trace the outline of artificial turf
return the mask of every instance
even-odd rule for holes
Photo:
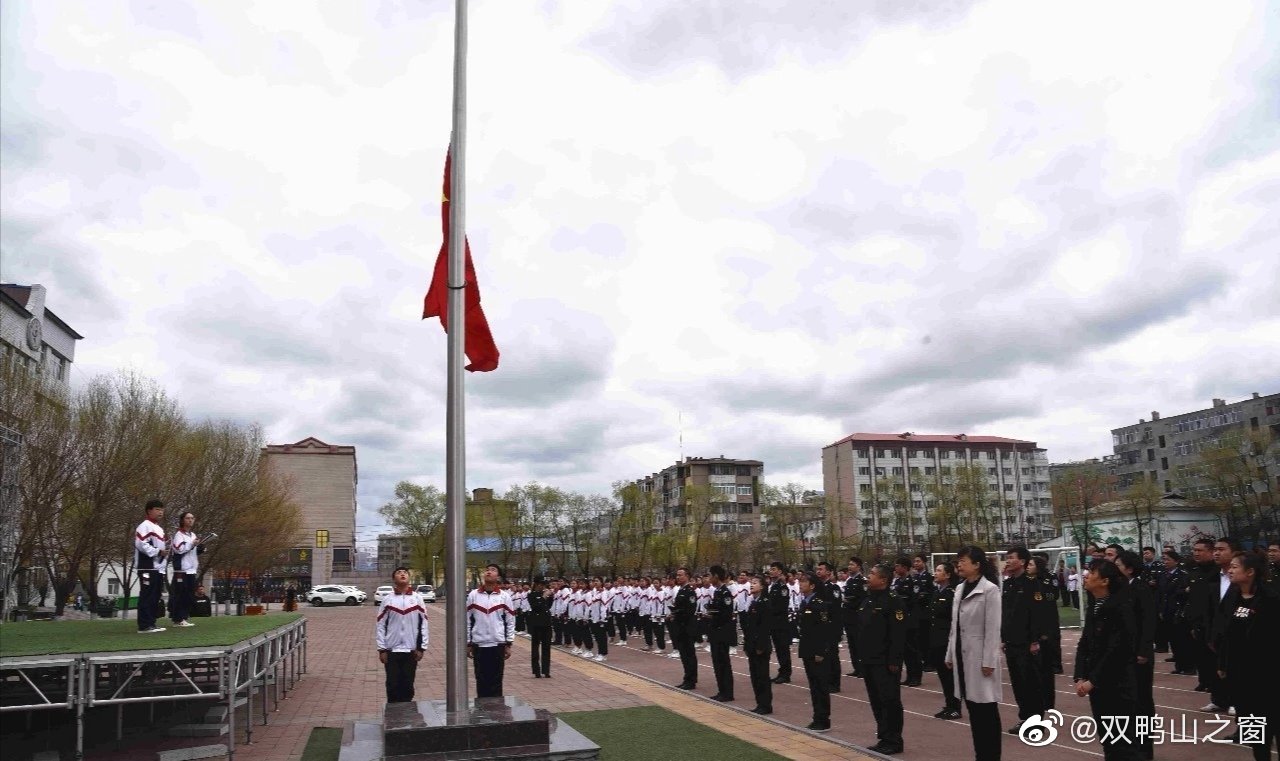
[[[307,743],[302,754],[301,761],[337,761],[340,755],[342,735],[342,729],[327,727],[314,727],[311,732]]]
[[[302,616],[298,613],[275,613],[258,616],[219,616],[194,619],[190,628],[168,626],[165,632],[138,634],[136,621],[111,619],[91,620],[31,621],[0,624],[0,657],[10,657],[203,647],[228,646],[290,623]],[[157,625],[166,626],[167,621],[160,621]]]
[[[600,746],[600,761],[669,761],[674,757],[704,761],[781,761],[783,757],[758,747],[738,738],[696,722],[659,706],[644,706],[630,708],[557,714],[559,718]]]

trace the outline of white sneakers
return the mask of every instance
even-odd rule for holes
[[[1221,707],[1212,702],[1210,702],[1204,706],[1199,709],[1203,712],[1217,713],[1222,711]]]
[[[138,633],[146,634],[147,633],[156,633],[166,631],[165,627],[153,627],[146,629],[138,630]]]
[[[575,646],[571,651],[571,655],[579,656],[583,654],[583,650]]]
[[[1233,717],[1237,715],[1236,708],[1233,706],[1228,708],[1228,712],[1227,710],[1228,715],[1233,716]]]
[[[731,647],[729,650],[729,655],[734,656],[738,655],[738,649],[735,647]]]
[[[674,651],[670,653],[665,657],[671,658],[675,658],[677,659],[681,656],[680,655],[678,651]]]
[[[587,659],[591,659],[594,657],[592,651],[585,650],[580,653],[580,656]]]
[[[192,627],[195,625],[185,619],[184,621],[174,624],[177,627]]]
[[[592,660],[596,662],[601,663],[606,662],[607,660],[606,656],[600,655],[596,655]]]

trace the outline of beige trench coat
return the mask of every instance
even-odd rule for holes
[[[957,668],[956,646],[960,647],[964,664],[965,699],[977,703],[992,703],[1002,701],[1000,633],[1002,617],[1002,603],[999,586],[984,578],[980,578],[975,589],[962,600],[962,589],[967,582],[956,588],[950,632],[945,660]],[[959,668],[954,673],[956,695],[961,696]],[[982,667],[994,668],[990,677],[983,676]],[[961,640],[957,645],[957,623],[961,634]]]

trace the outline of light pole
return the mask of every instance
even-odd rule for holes
[[[438,559],[438,555],[432,555],[432,574],[431,583],[433,587],[439,586],[438,585],[436,573],[436,564]]]

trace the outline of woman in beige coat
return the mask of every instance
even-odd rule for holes
[[[967,703],[976,761],[1000,761],[1001,755],[1002,731],[998,709],[1002,696],[1000,658],[1002,602],[995,569],[983,550],[975,546],[962,548],[957,557],[956,568],[963,581],[956,593],[945,662],[955,675],[956,693]]]

